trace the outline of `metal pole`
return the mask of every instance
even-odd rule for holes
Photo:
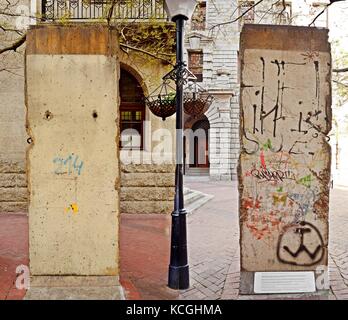
[[[184,24],[187,18],[183,16],[178,16],[175,21],[176,23],[176,53],[177,57],[176,74],[176,162],[175,185],[174,211],[172,213],[171,249],[168,283],[168,286],[173,289],[185,289],[189,288],[189,269],[187,253],[187,242],[186,219],[187,212],[184,208],[183,175],[183,81],[184,71],[185,65],[183,60],[184,40],[183,34],[184,32]]]

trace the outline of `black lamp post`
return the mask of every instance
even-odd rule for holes
[[[192,15],[196,5],[196,0],[164,0],[165,8],[172,21],[176,23],[176,66],[171,74],[176,83],[176,163],[174,211],[172,213],[171,249],[168,282],[168,286],[172,289],[185,289],[189,288],[189,269],[187,253],[187,242],[186,219],[187,212],[184,207],[183,178],[183,86],[187,79],[188,71],[183,60],[184,50],[184,29],[185,21],[189,19]]]

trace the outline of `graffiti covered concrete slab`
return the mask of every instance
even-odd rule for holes
[[[328,142],[328,134],[331,129],[331,57],[327,34],[327,30],[314,28],[254,25],[244,27],[241,39],[241,151],[239,170],[241,254],[241,271],[314,270],[318,266],[327,264],[329,198],[331,151]]]

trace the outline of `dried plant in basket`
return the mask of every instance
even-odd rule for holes
[[[190,84],[187,89],[184,95],[184,109],[185,113],[196,118],[207,112],[213,100],[213,96],[206,93],[206,91],[195,82]]]
[[[174,88],[170,84],[170,80],[164,80],[162,84],[152,92],[149,96],[145,98],[145,103],[152,113],[156,116],[162,118],[164,122],[168,117],[169,117],[175,114],[176,110],[176,93]]]

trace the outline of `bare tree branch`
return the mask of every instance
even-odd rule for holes
[[[282,10],[279,14],[279,16],[283,15],[283,14],[286,10],[286,4],[285,0],[282,0],[282,6],[283,6]]]
[[[251,6],[242,14],[236,18],[230,21],[225,22],[217,24],[211,27],[210,30],[216,29],[215,28],[220,26],[229,24],[233,23],[237,21],[247,14],[248,12],[252,10],[258,5],[264,1],[265,0],[259,0],[259,1],[255,3],[255,4]]]
[[[21,34],[21,31],[17,29],[5,27],[0,25],[0,29],[4,32],[14,32],[20,34]]]
[[[113,13],[114,8],[116,4],[117,0],[112,0],[112,3],[110,9],[108,11],[107,18],[106,16],[107,22],[107,24],[110,25]]]
[[[0,54],[1,54],[8,51],[15,51],[21,46],[25,43],[26,39],[26,34],[23,35],[23,36],[18,39],[13,43],[10,46],[0,49]]]
[[[160,60],[165,63],[174,66],[173,63],[166,59],[159,56],[155,54],[139,48],[134,47],[124,44],[121,43],[120,46],[121,47],[131,50],[139,52],[147,55],[153,58]]]
[[[277,0],[273,3],[272,3],[270,7],[264,12],[262,12],[262,16],[261,17],[257,23],[258,24],[262,23],[261,22],[264,18],[266,16],[272,11],[274,6],[278,4],[280,0]],[[255,11],[255,16],[259,17],[256,12]]]
[[[41,20],[41,18],[36,16],[28,15],[23,16],[23,14],[19,13],[13,13],[9,11],[6,11],[0,10],[0,15],[11,17],[23,17],[32,19]]]
[[[328,7],[337,2],[345,1],[347,0],[330,0],[330,3],[326,5],[324,9],[318,14],[308,26],[309,26],[313,25],[318,18],[328,9]]]
[[[348,84],[344,83],[340,81],[334,80],[332,80],[333,82],[337,84],[348,88]]]
[[[16,76],[24,77],[22,76],[24,75],[16,73],[12,71],[11,72],[11,67],[10,69],[2,68],[1,70],[0,68],[0,72],[6,72]]]
[[[333,72],[340,73],[348,72],[348,67],[345,68],[333,69]]]
[[[308,26],[314,25],[315,21],[323,14],[332,3],[331,3],[326,6],[325,7],[312,21]]]

